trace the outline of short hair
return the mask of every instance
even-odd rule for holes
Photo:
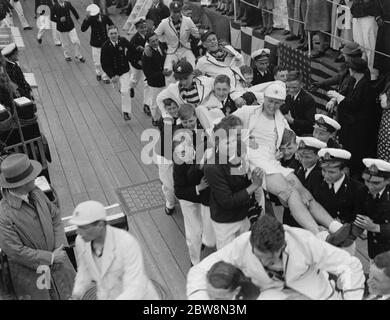
[[[274,77],[276,75],[277,75],[278,72],[285,71],[289,71],[287,66],[281,65],[277,66],[275,66],[273,70]]]
[[[165,106],[169,106],[174,102],[175,102],[174,100],[170,98],[167,98],[163,100],[164,107]]]
[[[242,74],[252,74],[253,76],[253,70],[250,66],[244,65],[240,67],[240,70]]]
[[[226,83],[230,88],[230,79],[227,75],[221,74],[217,76],[216,77],[214,81],[214,85],[218,83]]]
[[[377,255],[374,259],[374,263],[379,269],[383,269],[384,273],[390,278],[390,251],[388,251]]]
[[[110,25],[109,27],[108,25],[107,32],[108,32],[113,29],[115,29],[119,31],[118,27],[115,25]]]
[[[196,114],[195,107],[192,105],[187,103],[180,105],[178,112],[178,116],[180,119],[181,120],[187,120],[193,116],[197,117],[196,116]]]
[[[213,131],[215,132],[221,129],[222,130],[226,131],[227,135],[229,132],[229,130],[234,129],[236,126],[241,125],[242,125],[242,123],[241,119],[234,115],[229,115],[222,118],[222,119],[219,123],[214,126]]]
[[[152,36],[156,36],[156,34],[154,32],[150,31],[149,30],[145,36],[146,40],[149,41],[149,40]]]
[[[271,216],[268,214],[263,214],[255,223],[252,228],[250,236],[250,242],[252,247],[262,252],[276,252],[282,248],[285,243],[285,234],[283,226],[276,218]]]
[[[287,82],[292,81],[296,81],[303,82],[303,76],[301,72],[296,70],[292,70],[294,71],[290,71],[287,76]]]
[[[291,143],[295,143],[296,141],[296,136],[295,132],[289,129],[285,128],[283,133],[282,142],[281,140],[281,145],[286,145]]]
[[[222,261],[218,261],[210,269],[207,274],[207,279],[210,284],[215,288],[220,289],[227,289],[231,291],[235,290],[245,278],[245,277],[241,270],[229,263]]]

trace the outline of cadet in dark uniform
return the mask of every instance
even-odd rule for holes
[[[325,115],[321,114],[315,114],[315,121],[313,133],[313,137],[317,139],[326,143],[328,148],[342,148],[337,139],[337,131],[341,129],[340,124],[335,120]]]
[[[20,95],[25,97],[29,99],[33,99],[32,96],[32,90],[30,86],[25,79],[24,75],[22,71],[17,62],[18,60],[18,49],[15,43],[12,43],[2,49],[1,53],[5,58],[5,68],[8,75],[11,81],[17,85],[17,90]]]
[[[150,105],[151,103],[149,98],[150,94],[150,88],[148,84],[145,80],[142,65],[142,58],[145,46],[146,40],[147,28],[146,21],[145,17],[140,17],[134,21],[137,32],[131,39],[130,44],[136,49],[129,57],[131,65],[131,73],[130,86],[131,84],[130,95],[132,99],[134,96],[134,89],[137,85],[140,80],[144,82],[143,110],[147,115],[151,116]]]
[[[300,138],[297,138],[298,142],[298,148],[297,152],[300,164],[295,170],[294,172],[302,184],[308,191],[312,193],[315,185],[320,180],[321,176],[321,169],[318,162],[319,158],[317,154],[319,150],[326,147],[326,144],[312,137],[304,137]],[[291,226],[300,227],[300,226],[295,220],[292,216],[289,209],[285,208],[283,215],[283,223]]]
[[[109,77],[103,72],[100,61],[101,51],[102,46],[108,39],[107,31],[107,27],[113,25],[112,20],[106,15],[100,14],[100,9],[96,4],[92,4],[87,7],[86,12],[86,17],[82,23],[81,27],[81,31],[83,32],[87,31],[90,26],[91,32],[90,44],[92,48],[92,56],[95,68],[96,78],[99,82],[102,78],[105,83],[110,83]]]
[[[101,63],[103,70],[111,80],[114,87],[116,89],[120,92],[122,101],[121,102],[121,106],[123,114],[125,120],[131,120],[130,113],[131,115],[131,101],[129,93],[130,91],[130,78],[129,53],[134,52],[135,48],[132,47],[130,43],[126,38],[119,36],[118,29],[114,26],[110,26],[108,29],[108,35],[109,39],[103,44],[101,52]]]
[[[354,224],[357,226],[366,230],[368,235],[368,256],[372,259],[379,254],[390,250],[390,163],[383,160],[366,158],[362,160],[366,168],[363,173],[362,177],[368,189],[365,199],[365,215],[358,214]]]
[[[274,76],[269,60],[270,50],[268,49],[260,49],[252,53],[251,57],[253,61],[254,64],[253,69],[253,78],[252,85],[255,85],[272,81],[274,81]]]
[[[70,2],[62,0],[58,0],[58,3],[55,3],[53,9],[53,17],[57,25],[57,29],[60,33],[60,39],[66,61],[72,61],[69,52],[69,46],[71,42],[74,47],[75,59],[81,62],[85,62],[85,58],[81,54],[80,47],[80,43],[74,23],[71,17],[71,11],[73,14],[77,21],[80,18],[77,12]]]

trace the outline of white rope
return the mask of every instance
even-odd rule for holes
[[[278,16],[286,18],[286,16],[281,14],[276,14],[271,11],[265,9],[261,9],[257,6],[244,0],[240,0],[240,2],[244,3],[247,5],[261,10],[272,14]],[[334,38],[336,38],[344,42],[355,43],[352,41],[350,41],[332,34],[328,32],[320,30],[319,32],[326,34]],[[384,53],[379,51],[377,51],[374,49],[364,47],[360,45],[361,49],[372,51],[386,57],[390,58],[390,55]],[[304,25],[306,23],[305,22],[291,18],[287,16],[287,19]],[[333,1],[329,0],[325,0],[334,4],[338,5],[337,3]],[[341,6],[350,9],[348,6],[340,5],[338,6]]]

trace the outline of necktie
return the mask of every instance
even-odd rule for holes
[[[330,190],[333,195],[335,195],[336,194],[334,184],[331,184],[330,186]]]

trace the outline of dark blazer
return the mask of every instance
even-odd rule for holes
[[[364,195],[367,194],[367,189],[365,185],[345,175],[344,181],[335,195],[329,188],[329,186],[323,179],[317,183],[315,189],[311,192],[316,201],[324,207],[324,208],[333,218],[338,219],[343,223],[350,223],[354,222],[357,214],[365,215],[364,202]]]
[[[372,259],[379,254],[390,250],[390,188],[388,185],[379,199],[374,199],[367,191],[365,199],[365,211],[367,216],[371,218],[373,222],[380,225],[380,232],[376,233],[368,232],[368,256]]]
[[[244,175],[231,175],[231,169],[235,167],[228,163],[227,164],[206,164],[204,168],[205,175],[210,188],[210,212],[212,220],[219,223],[231,223],[240,221],[247,217],[249,209],[253,200],[249,195],[246,189],[251,183],[246,174]],[[216,155],[216,163],[219,163],[217,161],[218,155]]]
[[[227,116],[231,114],[237,110],[237,107],[234,101],[231,99],[230,94],[229,94],[226,100],[226,101],[223,105],[222,109],[221,109],[224,114],[225,115]]]
[[[107,15],[99,14],[99,15],[87,18],[84,19],[81,26],[81,31],[84,32],[90,27],[91,27],[90,45],[97,48],[101,48],[104,43],[108,40],[107,27],[113,25],[112,21]]]
[[[291,129],[299,136],[307,134],[312,134],[313,130],[314,121],[314,117],[316,113],[316,104],[314,98],[308,93],[302,89],[299,93],[296,100],[292,97],[288,95],[286,98],[285,103],[282,107],[281,110],[283,114],[287,114],[290,110],[292,116],[294,119],[294,123],[290,125]]]
[[[111,78],[117,75],[120,76],[130,70],[129,61],[128,57],[129,53],[133,52],[134,48],[131,46],[129,41],[125,38],[120,36],[118,39],[118,45],[116,48],[109,39],[103,44],[101,52],[101,62],[102,68],[107,75]]]
[[[269,67],[267,71],[264,75],[264,76],[260,73],[256,67],[254,67],[253,70],[253,78],[252,85],[255,85],[272,81],[274,81],[274,76],[272,71]]]
[[[158,50],[152,50],[152,56],[150,57],[142,53],[142,68],[146,78],[148,85],[152,87],[159,87],[157,88],[165,87],[165,77],[163,73],[165,59],[166,57],[166,50],[160,44],[160,48],[162,56]]]
[[[199,196],[196,192],[196,187],[200,182],[203,176],[203,172],[199,170],[196,164],[178,164],[174,163],[173,170],[173,174],[174,186],[175,194],[178,199],[189,201],[195,203],[200,203],[207,206],[209,205],[210,188],[199,191]]]
[[[146,38],[143,38],[142,35],[137,32],[130,40],[131,45],[135,48],[135,50],[131,55],[129,58],[131,64],[135,69],[142,70],[142,63],[141,63],[143,52],[145,46],[146,40]],[[142,47],[142,49],[137,49],[138,46]]]
[[[57,23],[57,30],[60,32],[70,32],[75,26],[70,13],[72,12],[74,16],[78,21],[79,17],[78,13],[71,3],[69,1],[65,1],[64,3],[64,7],[62,7],[59,3],[55,3],[53,7],[53,18],[56,23]],[[66,19],[65,23],[60,21],[62,17],[63,17],[67,18]]]
[[[13,63],[9,61],[6,61],[6,71],[11,81],[16,84],[18,88],[16,89],[19,91],[20,95],[28,98],[31,99],[31,94],[32,90],[30,86],[27,81],[26,81],[23,73],[21,69],[17,63]]]
[[[152,4],[152,6],[148,11],[146,17],[146,19],[149,19],[153,21],[154,22],[154,26],[157,28],[161,21],[166,18],[170,16],[170,11],[168,7],[162,3],[159,3],[156,9]]]
[[[346,96],[344,100],[338,105],[338,121],[341,126],[339,134],[339,140],[344,149],[348,150],[352,155],[350,162],[351,175],[360,174],[364,167],[362,163],[362,158],[369,157],[376,157],[376,153],[377,138],[381,114],[380,108],[376,102],[376,95],[371,85],[369,80],[363,77],[356,85],[350,95]]]

